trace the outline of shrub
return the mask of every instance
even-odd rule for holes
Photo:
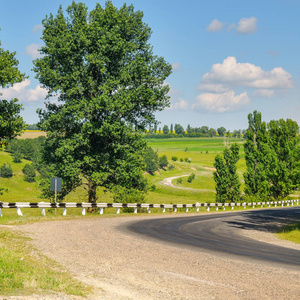
[[[180,184],[182,183],[182,178],[177,178],[177,183]]]
[[[35,181],[36,173],[35,168],[31,165],[33,164],[26,164],[23,169],[22,171],[24,174],[24,180],[28,182],[33,182]]]
[[[160,167],[160,168],[164,169],[163,168],[168,166],[168,162],[167,157],[166,155],[162,155],[164,156],[160,156],[159,159],[159,163],[158,163]]]
[[[156,152],[150,147],[149,147],[146,152],[144,156],[144,161],[146,165],[146,171],[151,174],[158,170],[158,157],[157,152]]]
[[[20,151],[16,151],[15,153],[14,151],[13,158],[13,162],[17,163],[21,163],[21,161],[23,157],[22,153]]]
[[[195,179],[195,174],[193,173],[188,177],[187,181],[190,183]]]
[[[180,162],[183,162],[183,158],[180,158]]]
[[[172,164],[170,164],[168,168],[170,170],[174,169],[176,167]]]
[[[177,161],[178,159],[178,157],[174,156],[172,158],[173,161]]]
[[[9,178],[13,176],[13,172],[10,164],[9,163],[5,163],[1,166],[0,171],[1,177],[5,178]]]

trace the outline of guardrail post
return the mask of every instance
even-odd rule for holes
[[[137,211],[137,207],[138,206],[134,207],[134,212],[136,215]]]
[[[174,211],[176,214],[177,210],[177,206],[174,206]]]
[[[148,214],[152,213],[151,212],[149,205],[147,209]]]
[[[18,206],[16,209],[17,213],[19,216],[23,216],[23,215],[20,208]]]
[[[190,211],[189,210],[188,206],[187,208],[186,206],[186,212]]]
[[[82,215],[86,215],[86,210],[83,206],[81,209],[81,211]]]
[[[0,208],[0,217],[4,216],[2,214],[2,208]]]
[[[67,214],[67,208],[65,206],[63,209],[63,216],[66,216]]]
[[[289,206],[289,201],[287,201],[287,206]]]
[[[210,211],[210,206],[211,205],[207,204],[207,211]]]
[[[100,207],[100,215],[103,215],[103,211],[104,211],[103,207]]]
[[[163,203],[162,212],[165,213],[165,207]]]
[[[45,208],[41,208],[41,213],[44,217],[45,215]]]
[[[120,214],[120,209],[121,208],[117,207],[116,214]]]

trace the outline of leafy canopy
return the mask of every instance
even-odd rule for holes
[[[42,57],[34,62],[35,75],[49,91],[49,96],[58,95],[58,103],[47,102],[45,111],[39,110],[40,120],[39,127],[46,131],[48,136],[44,148],[43,161],[50,166],[50,173],[63,178],[63,193],[67,193],[82,183],[86,184],[90,201],[95,201],[97,186],[102,186],[110,190],[123,190],[115,186],[143,191],[146,185],[142,173],[144,167],[143,152],[146,148],[145,142],[134,128],[144,130],[146,125],[155,121],[154,113],[169,105],[168,86],[163,83],[171,71],[171,66],[163,58],[154,55],[149,41],[151,33],[150,27],[142,21],[143,13],[139,11],[135,12],[133,6],[124,5],[119,9],[113,6],[112,1],[107,1],[104,8],[99,3],[90,13],[84,3],[73,3],[66,9],[66,16],[61,6],[56,16],[51,14],[43,20],[44,29],[42,38],[45,45],[41,49]]]
[[[5,100],[0,100],[0,140],[11,139],[18,135],[25,127],[22,117],[19,115],[22,108],[22,105],[18,103],[18,99],[15,98],[9,101]],[[18,61],[15,57],[16,53],[14,52],[10,52],[1,48],[1,41],[0,44],[0,87],[5,88],[12,86],[15,83],[21,82],[26,78],[24,73],[21,73],[18,68]]]

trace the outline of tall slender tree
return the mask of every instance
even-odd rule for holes
[[[213,173],[216,186],[216,201],[223,203],[227,201],[234,202],[238,201],[240,198],[240,184],[238,176],[236,170],[237,170],[236,165],[239,159],[239,147],[235,142],[230,148],[226,148],[223,152],[223,158],[220,154],[216,156],[214,166],[217,170]]]

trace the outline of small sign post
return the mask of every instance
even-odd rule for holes
[[[58,177],[51,177],[51,191],[55,191],[55,205],[57,202],[57,192],[61,192],[62,188],[62,178]],[[56,207],[55,209],[55,216],[56,214]]]

